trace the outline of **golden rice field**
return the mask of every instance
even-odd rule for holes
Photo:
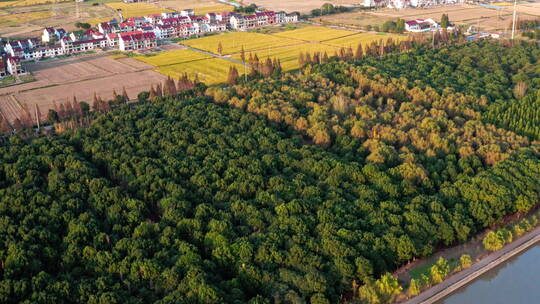
[[[204,15],[208,13],[224,12],[228,12],[233,11],[233,7],[229,5],[218,5],[214,6],[211,6],[195,8],[194,11],[196,15]]]
[[[510,2],[497,2],[495,3],[490,3],[491,5],[498,6],[511,6],[514,4]]]
[[[176,64],[199,60],[212,58],[212,56],[198,52],[186,49],[176,50],[163,52],[153,56],[138,56],[134,58],[138,60],[149,64],[155,66],[163,66]]]
[[[364,46],[373,42],[374,41],[378,41],[382,40],[385,41],[391,38],[395,41],[407,40],[408,36],[404,35],[390,34],[385,34],[363,33],[354,35],[326,41],[323,43],[330,45],[340,47],[348,47],[350,46],[354,48],[359,44],[361,44]]]
[[[232,54],[241,52],[243,46],[245,51],[253,51],[292,45],[302,43],[295,39],[276,37],[278,36],[249,32],[232,32],[230,33],[183,41],[181,44],[210,52],[217,53],[218,46],[221,41],[222,48],[222,54]]]
[[[25,22],[29,22],[35,20],[47,18],[53,16],[53,12],[49,10],[47,11],[43,11],[31,12],[15,14],[11,14],[0,16],[0,26],[14,26]]]
[[[161,8],[145,3],[130,3],[117,2],[113,3],[107,3],[106,5],[111,8],[115,10],[121,9],[122,14],[125,18],[136,17],[144,16],[154,14],[158,14],[164,12],[171,12],[172,10]]]
[[[320,52],[322,55],[325,51],[329,57],[334,55],[334,53],[340,49],[337,47],[316,43],[307,43],[305,44],[285,47],[273,49],[271,49],[268,51],[264,51],[250,52],[246,53],[246,57],[249,58],[249,56],[257,54],[257,56],[260,60],[264,60],[268,57],[272,59],[274,58],[278,58],[284,71],[288,71],[300,68],[299,67],[298,59],[300,53],[308,53],[313,54],[316,52]],[[237,54],[233,56],[234,59],[241,60],[241,55]]]
[[[198,76],[199,80],[208,85],[212,85],[226,82],[228,74],[228,71],[231,66],[235,66],[242,75],[243,66],[224,59],[214,58],[210,59],[207,59],[196,61],[187,62],[171,65],[156,68],[156,71],[162,74],[178,79],[186,72],[192,79],[196,75]]]
[[[347,30],[335,29],[327,27],[317,26],[307,26],[299,29],[281,32],[274,34],[274,35],[279,37],[297,39],[307,41],[314,41],[319,42],[327,40],[330,40],[342,37],[356,34],[358,32],[349,31]]]
[[[51,0],[18,0],[14,1],[1,1],[0,4],[0,8],[13,7],[29,6],[43,4],[52,3],[55,1]],[[56,2],[63,2],[68,1],[70,0],[59,0]]]

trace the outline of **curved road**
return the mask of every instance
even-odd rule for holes
[[[470,268],[457,273],[451,276],[441,283],[426,290],[419,295],[405,302],[405,304],[428,304],[436,302],[449,295],[461,287],[471,282],[479,276],[505,261],[535,244],[540,241],[540,227],[537,227],[503,248],[500,250],[492,253],[478,262],[473,264]]]

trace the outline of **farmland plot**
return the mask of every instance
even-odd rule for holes
[[[284,38],[271,35],[249,32],[232,32],[230,33],[183,41],[182,44],[199,49],[218,54],[218,47],[221,42],[222,54],[232,54],[241,52],[242,46],[245,51],[251,51],[274,48],[284,46],[286,46],[303,43],[295,39]]]
[[[331,28],[327,27],[317,26],[310,26],[298,29],[289,31],[285,31],[274,34],[275,36],[287,38],[297,39],[305,41],[314,41],[319,42],[338,38],[355,34],[358,33],[351,31]]]
[[[54,2],[50,0],[17,0],[15,1],[1,1],[0,4],[0,8],[13,7],[19,7],[37,5],[49,3]],[[60,0],[56,2],[65,2],[70,0]]]
[[[227,78],[229,68],[232,66],[236,67],[242,75],[243,65],[239,64],[223,59],[215,58],[210,59],[204,59],[204,60],[188,62],[160,67],[155,70],[160,73],[176,79],[180,78],[186,72],[192,79],[196,76],[203,82],[208,85],[211,85],[225,82]]]
[[[208,13],[224,12],[228,12],[233,11],[233,7],[228,5],[214,5],[216,6],[199,7],[194,9],[196,15],[204,15]]]
[[[122,14],[124,18],[144,16],[154,14],[158,14],[164,12],[170,12],[173,10],[162,8],[160,8],[150,4],[144,3],[125,3],[119,2],[117,3],[107,3],[106,5],[115,10],[119,10],[120,8]]]
[[[80,101],[92,102],[94,92],[106,100],[112,98],[114,90],[121,93],[124,86],[129,97],[135,99],[140,91],[148,90],[151,84],[156,84],[164,80],[164,76],[152,70],[152,66],[131,58],[114,59],[104,55],[94,55],[83,57],[74,57],[29,64],[28,69],[32,71],[36,81],[0,89],[0,111],[6,115],[11,122],[20,116],[20,107],[25,104],[32,110],[37,103],[43,116],[46,115],[49,109],[53,108],[54,102],[60,103],[75,97]]]
[[[288,71],[293,70],[299,68],[299,61],[298,61],[300,53],[308,53],[313,54],[316,52],[320,52],[322,55],[325,51],[330,57],[340,48],[332,46],[316,43],[307,43],[305,44],[285,47],[273,49],[267,51],[249,52],[246,55],[246,57],[252,56],[256,54],[260,60],[265,60],[267,57],[272,59],[276,58],[280,60],[283,71]],[[239,60],[240,60],[240,55],[238,54],[232,57]]]
[[[153,56],[138,56],[134,58],[148,64],[155,66],[162,66],[176,64],[198,60],[211,58],[211,56],[206,54],[186,49],[182,49],[180,50],[176,50],[164,52],[158,54]]]
[[[379,41],[381,40],[385,41],[391,38],[395,41],[407,40],[408,36],[405,35],[387,34],[362,33],[354,35],[340,38],[327,41],[324,42],[324,44],[340,47],[351,47],[355,48],[359,44],[365,46],[375,41]]]
[[[0,27],[15,26],[23,23],[46,18],[53,16],[53,11],[37,11],[35,12],[28,12],[16,14],[9,14],[0,16]]]

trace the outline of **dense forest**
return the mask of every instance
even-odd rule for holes
[[[0,303],[329,303],[363,301],[375,280],[414,259],[432,255],[438,248],[466,241],[476,233],[500,222],[506,215],[529,212],[540,200],[540,148],[532,141],[537,138],[538,68],[539,47],[528,43],[510,47],[491,42],[478,42],[433,50],[420,46],[406,53],[344,61],[334,57],[324,64],[307,64],[298,71],[249,80],[234,85],[192,90],[179,96],[157,97],[155,92],[142,95],[138,104],[121,104],[96,116],[89,126],[50,137],[24,138],[13,136],[0,139]],[[370,297],[384,302],[384,295]]]

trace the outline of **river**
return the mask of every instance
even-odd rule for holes
[[[482,304],[486,303],[495,304],[519,304],[540,303],[540,243],[487,272],[471,283],[463,287],[446,298],[436,303],[439,304]]]

